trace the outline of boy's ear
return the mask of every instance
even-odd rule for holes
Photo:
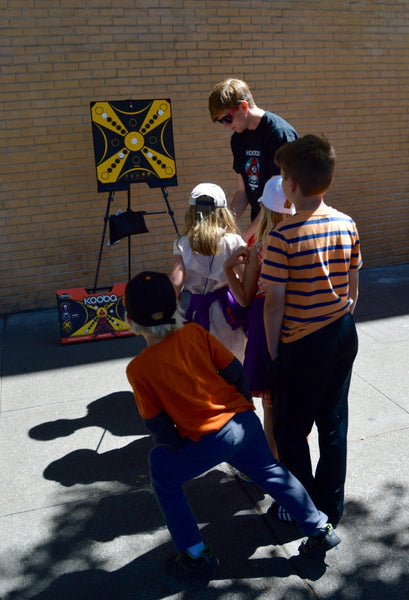
[[[289,176],[288,179],[290,184],[290,188],[291,192],[295,192],[298,186],[298,182],[293,177]]]
[[[244,100],[241,100],[241,103],[242,109],[245,115],[248,111],[248,102]]]

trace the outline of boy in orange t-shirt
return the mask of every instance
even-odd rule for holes
[[[272,455],[253,405],[245,372],[239,360],[205,329],[196,323],[183,324],[177,313],[177,302],[173,285],[165,274],[149,271],[138,273],[127,285],[125,295],[127,317],[134,332],[145,337],[148,346],[128,364],[127,377],[132,386],[139,411],[156,444],[148,457],[153,488],[178,552],[169,563],[170,574],[180,578],[187,578],[205,574],[218,564],[212,548],[204,543],[183,489],[183,484],[223,462],[227,462],[248,475],[292,514],[308,539],[301,543],[299,550],[301,554],[323,554],[340,542],[325,514],[316,508],[303,486]]]

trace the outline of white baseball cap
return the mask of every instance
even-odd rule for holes
[[[282,188],[282,179],[281,174],[270,178],[266,183],[264,187],[262,195],[257,202],[261,202],[268,209],[276,212],[293,215],[296,211],[294,206],[292,203],[290,208],[283,207],[286,201],[286,197]]]
[[[214,208],[227,207],[227,200],[223,189],[218,185],[211,183],[200,183],[192,191],[190,195],[189,204],[195,206],[209,206]]]

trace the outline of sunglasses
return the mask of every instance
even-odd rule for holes
[[[216,119],[217,122],[221,124],[229,124],[233,122],[233,116],[238,109],[239,109],[240,103],[234,107],[228,114],[223,117],[219,119]]]

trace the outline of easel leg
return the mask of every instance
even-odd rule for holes
[[[180,235],[178,229],[176,222],[174,218],[174,213],[170,206],[168,199],[168,195],[166,187],[162,187],[162,192],[167,206],[168,212],[167,210],[168,213],[171,217],[175,230],[178,236]]]
[[[96,272],[93,289],[93,294],[96,291],[102,255],[104,242],[106,233],[107,225],[109,218],[110,209],[110,205],[113,201],[114,197],[114,193],[115,192],[111,191],[108,197],[106,211],[104,219],[104,224],[101,242],[100,246],[99,255]]]
[[[128,236],[128,281],[132,280],[131,279],[131,236]],[[131,197],[130,186],[128,186],[128,210],[131,210]]]

